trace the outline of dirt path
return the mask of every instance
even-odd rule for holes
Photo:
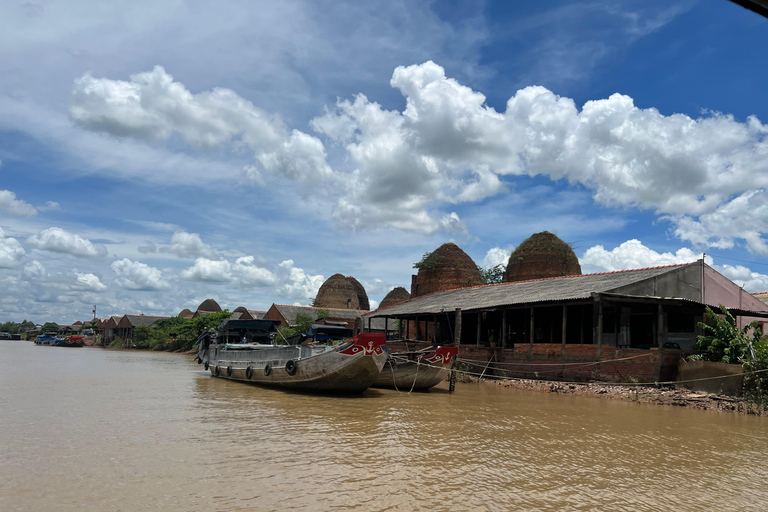
[[[647,386],[619,386],[593,383],[585,384],[564,383],[553,381],[523,380],[488,381],[502,387],[549,393],[570,394],[581,396],[666,405],[686,407],[697,409],[730,412],[763,416],[768,416],[768,409],[747,401],[729,396],[702,392],[694,392],[681,388],[659,388]]]

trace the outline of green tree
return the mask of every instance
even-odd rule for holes
[[[484,284],[491,284],[502,283],[505,270],[505,267],[500,264],[493,267],[485,268],[479,266],[477,267],[481,274],[482,279]]]
[[[44,333],[57,333],[60,329],[59,325],[53,322],[47,322],[41,327],[41,331]]]
[[[714,312],[711,308],[707,307],[705,313],[705,322],[700,322],[699,326],[705,334],[699,336],[696,345],[697,349],[704,350],[703,359],[710,361],[736,364],[740,364],[751,358],[751,348],[761,343],[762,332],[757,322],[752,322],[739,329],[737,326],[735,317],[729,312],[725,306],[721,305],[719,314]]]

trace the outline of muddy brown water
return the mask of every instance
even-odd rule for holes
[[[359,397],[327,397],[285,392],[213,378],[188,356],[161,353],[39,347],[27,342],[0,341],[0,511],[122,511],[145,510],[213,511],[328,510],[397,511],[423,510],[638,511],[768,511],[768,419],[749,416],[505,389],[490,385],[459,384],[454,395],[442,387],[424,394],[370,389]]]

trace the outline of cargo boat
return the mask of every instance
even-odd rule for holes
[[[349,340],[335,344],[277,345],[270,344],[216,343],[216,337],[207,333],[199,339],[198,359],[213,376],[274,387],[332,393],[360,393],[372,385],[379,375],[387,359],[384,333],[362,333]]]

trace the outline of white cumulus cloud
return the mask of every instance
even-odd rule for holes
[[[278,291],[282,296],[301,303],[305,303],[315,298],[320,287],[326,279],[321,275],[309,275],[302,269],[294,266],[294,260],[285,260],[279,264],[281,274],[281,282]]]
[[[510,246],[506,248],[495,247],[488,250],[481,264],[482,268],[493,268],[501,264],[506,269],[510,255],[514,250],[514,246]]]
[[[242,287],[261,287],[274,286],[278,281],[277,276],[270,270],[256,265],[254,256],[245,256],[237,259],[232,267],[231,278]]]
[[[88,73],[75,80],[69,116],[79,126],[88,130],[108,133],[114,136],[146,140],[165,141],[176,133],[193,146],[207,148],[233,142],[244,143],[254,151],[256,160],[269,172],[311,184],[331,175],[322,143],[315,137],[296,130],[289,130],[278,116],[262,110],[230,89],[220,88],[194,94],[161,67],[156,65],[152,71],[131,75],[130,81],[96,78]],[[258,176],[258,171],[249,174]]]
[[[32,216],[37,214],[37,209],[24,201],[17,199],[15,193],[7,190],[0,190],[0,212],[4,212],[10,215],[19,216]]]
[[[55,226],[42,231],[36,235],[31,236],[27,239],[27,243],[38,250],[95,258],[104,256],[107,252],[104,246],[95,244],[77,234],[71,233]]]
[[[107,285],[103,284],[97,276],[91,273],[76,273],[77,279],[77,283],[84,288],[98,292],[106,290],[108,288]]]
[[[676,235],[697,245],[731,246],[736,239],[743,239],[750,250],[768,255],[763,235],[768,231],[768,176],[763,165],[768,159],[768,129],[754,116],[741,123],[728,115],[704,111],[698,119],[680,114],[664,115],[654,108],[638,108],[631,97],[619,94],[585,103],[580,110],[572,100],[539,86],[525,87],[510,97],[502,113],[486,105],[485,96],[446,76],[443,68],[432,62],[395,69],[390,83],[407,99],[403,112],[386,110],[362,95],[342,101],[311,123],[315,130],[344,148],[355,168],[344,183],[347,188],[338,201],[336,213],[338,222],[356,227],[382,224],[429,233],[440,228],[434,208],[441,201],[455,203],[476,201],[505,192],[504,177],[517,175],[538,176],[578,183],[592,190],[595,201],[609,206],[628,206],[652,210],[674,223]]]
[[[123,288],[132,290],[151,291],[168,289],[171,286],[163,279],[162,272],[158,269],[137,261],[133,261],[127,258],[112,262],[111,267],[116,276],[115,282]]]
[[[182,258],[195,258],[199,257],[211,259],[216,257],[215,251],[208,245],[203,242],[199,234],[195,233],[188,233],[184,231],[177,231],[172,236],[170,245],[160,247],[159,251],[174,254]],[[140,252],[154,252],[154,243],[148,246],[139,248]]]
[[[10,237],[6,237],[4,231],[0,227],[0,268],[14,268],[19,266],[22,262],[26,254],[26,252],[20,243],[14,238]]]
[[[693,251],[687,248],[682,248],[673,253],[660,253],[646,246],[636,239],[631,239],[610,250],[606,250],[602,245],[595,246],[588,249],[580,259],[584,272],[601,271],[612,271],[643,268],[688,263],[695,261],[702,258],[702,253]],[[709,264],[713,263],[709,257],[705,260]]]
[[[226,260],[212,260],[205,258],[198,258],[192,267],[184,270],[180,274],[183,279],[193,281],[220,283],[226,283],[232,281],[231,268],[231,264]]]

